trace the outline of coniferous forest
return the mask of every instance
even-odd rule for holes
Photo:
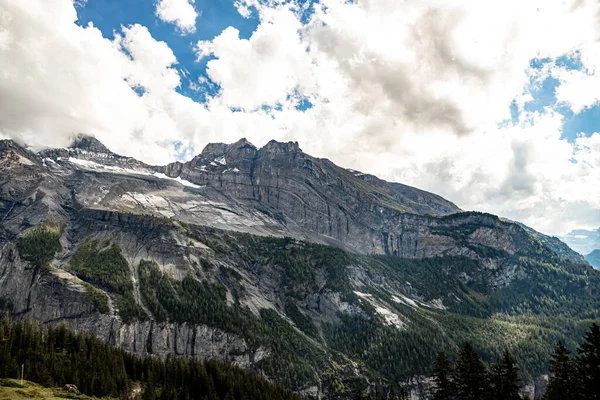
[[[169,357],[165,360],[154,358],[140,359],[120,349],[111,347],[102,341],[88,334],[78,334],[63,325],[46,327],[36,322],[13,322],[6,317],[0,325],[0,378],[18,378],[21,364],[26,366],[26,379],[51,387],[74,383],[82,393],[93,396],[131,399],[134,383],[138,382],[143,390],[137,396],[143,400],[150,399],[302,399],[297,395],[293,394],[255,374],[243,371],[237,367],[213,361],[200,361]],[[440,352],[432,367],[433,385],[430,392],[432,400],[520,400],[519,368],[509,352],[505,351],[495,364],[486,365],[468,341],[456,354],[456,361],[452,362],[444,350]],[[561,341],[557,344],[549,362],[550,377],[545,400],[600,400],[600,327],[593,323],[573,356]],[[385,392],[384,399],[404,399],[409,397],[392,383]],[[356,398],[364,398],[362,394],[357,394]]]
[[[221,399],[292,400],[301,398],[255,374],[245,372],[234,366],[212,361],[202,362],[180,358],[168,358],[164,361],[154,358],[137,358],[119,349],[113,348],[93,336],[75,333],[64,326],[46,327],[34,322],[13,322],[6,318],[0,325],[0,378],[20,378],[21,365],[25,364],[25,379],[51,387],[60,387],[66,384],[75,384],[82,393],[93,396],[126,399],[131,398],[134,382],[141,382],[142,390],[139,395],[141,399],[197,399],[216,400]]]
[[[458,352],[456,362],[452,364],[443,350],[439,353],[433,368],[434,384],[432,391],[432,400],[521,400],[519,393],[520,386],[519,369],[511,355],[506,350],[496,363],[486,366],[481,360],[471,344],[467,342]],[[600,399],[600,327],[594,323],[585,335],[574,356],[562,343],[558,342],[549,362],[549,381],[544,400],[593,400]]]

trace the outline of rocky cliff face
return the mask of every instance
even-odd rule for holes
[[[542,331],[556,340],[558,333],[552,325],[567,318],[598,318],[599,304],[594,294],[600,284],[600,278],[580,257],[555,238],[549,238],[519,224],[487,214],[462,212],[452,203],[436,195],[340,167],[302,152],[297,143],[270,142],[260,150],[244,139],[233,144],[210,144],[190,162],[155,167],[115,154],[94,139],[80,136],[69,149],[49,149],[36,154],[10,141],[0,141],[0,308],[18,318],[33,318],[48,323],[65,322],[140,355],[214,358],[257,370],[295,390],[312,395],[340,396],[369,390],[382,376],[409,386],[417,382],[410,375],[425,373],[440,346],[451,348],[468,339],[479,345],[487,359],[493,359],[495,348],[509,347],[519,354],[529,375],[544,373],[546,365],[534,363],[528,338]],[[521,313],[537,316],[534,324],[519,319]],[[92,254],[83,254],[88,243],[98,243]],[[496,332],[491,338],[479,332]],[[125,273],[125,281],[115,279]]]
[[[214,188],[249,207],[257,209],[272,217],[291,232],[300,231],[310,240],[323,240],[330,238],[356,251],[363,253],[390,254],[405,257],[425,257],[452,253],[456,253],[454,242],[445,238],[429,236],[429,226],[453,226],[452,219],[442,220],[435,218],[461,212],[458,207],[437,195],[400,184],[385,182],[373,176],[341,168],[327,160],[314,158],[302,152],[297,143],[281,143],[272,141],[260,150],[244,139],[234,144],[209,144],[198,157],[186,163],[175,163],[155,169],[173,178],[179,178],[207,188]],[[505,227],[510,230],[514,224],[502,222],[495,217],[475,217],[493,228]],[[510,246],[511,234],[503,238],[495,237],[488,240],[504,240],[502,246]],[[487,235],[480,230],[476,235],[482,238]],[[574,252],[564,251],[569,255]]]

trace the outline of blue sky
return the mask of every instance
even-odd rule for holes
[[[190,80],[197,83],[198,76],[206,76],[206,64],[212,57],[208,57],[197,63],[194,51],[194,46],[198,40],[211,40],[229,26],[233,26],[240,31],[240,38],[248,39],[259,24],[258,14],[254,13],[248,18],[242,17],[236,9],[232,0],[196,0],[195,5],[196,9],[201,11],[196,21],[196,32],[183,35],[170,23],[161,21],[155,14],[155,0],[88,0],[77,8],[78,19],[77,24],[84,27],[90,22],[99,29],[105,38],[112,38],[114,32],[119,32],[121,26],[139,24],[147,27],[155,39],[167,43],[177,58],[180,70],[185,69],[189,75],[181,74],[182,84],[176,91],[198,101],[204,100],[203,94],[189,89]]]
[[[78,24],[85,27],[90,21],[99,29],[106,38],[112,38],[114,32],[118,32],[121,26],[140,24],[147,27],[155,39],[166,42],[177,57],[182,83],[177,89],[178,92],[199,102],[203,102],[206,95],[214,96],[219,89],[219,85],[214,85],[206,92],[199,92],[190,89],[190,81],[197,83],[199,77],[206,76],[206,63],[215,57],[207,57],[197,63],[194,46],[198,40],[211,40],[220,34],[225,28],[232,26],[239,30],[240,39],[249,39],[260,23],[257,12],[253,12],[249,18],[242,17],[234,5],[233,0],[195,0],[195,8],[201,12],[196,22],[196,32],[183,35],[170,23],[161,21],[155,14],[156,1],[150,0],[88,0],[83,5],[77,8]],[[564,116],[563,137],[572,142],[579,134],[589,135],[600,130],[600,105],[592,106],[577,114],[573,113],[569,108],[557,102],[555,90],[559,83],[557,79],[549,75],[530,91],[533,100],[525,104],[524,111],[543,111],[546,106],[557,110]],[[561,57],[555,60],[548,58],[533,58],[530,63],[531,68],[540,70],[552,64],[570,69],[581,70],[583,66],[577,53],[573,55]],[[512,122],[516,124],[520,115],[515,103],[511,106]],[[306,98],[299,106],[298,110],[304,110],[313,106]],[[305,21],[311,12],[305,12],[303,17]]]
[[[533,97],[532,101],[525,104],[524,110],[529,111],[541,111],[546,107],[550,107],[558,111],[564,116],[563,137],[572,142],[579,134],[589,135],[600,130],[600,103],[588,108],[577,114],[573,113],[568,106],[559,103],[554,92],[560,83],[557,79],[552,76],[546,76],[540,84],[535,85],[536,88],[530,92]],[[555,60],[547,59],[533,59],[530,64],[531,68],[541,70],[553,64],[571,70],[583,70],[584,68],[577,53],[573,55],[560,57]],[[519,113],[513,114],[513,119],[518,119]]]

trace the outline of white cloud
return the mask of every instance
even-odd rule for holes
[[[583,67],[579,70],[555,66],[552,70],[552,74],[560,83],[556,90],[557,101],[567,104],[572,110],[576,114],[600,102],[600,42],[596,41],[580,48],[579,57]]]
[[[285,102],[289,95],[296,90],[310,94],[317,90],[312,74],[311,60],[304,48],[298,33],[302,26],[289,7],[282,7],[274,10],[267,9],[263,12],[261,23],[250,39],[240,39],[238,30],[232,27],[227,28],[211,42],[203,41],[198,42],[196,49],[198,60],[211,54],[217,57],[207,63],[207,75],[222,87],[220,101],[230,106],[253,110],[263,105],[274,105]]]
[[[600,70],[595,41],[599,37],[598,8],[596,1],[531,1],[479,2],[460,0],[401,2],[394,0],[321,0],[308,23],[300,22],[301,6],[275,1],[241,0],[235,3],[242,17],[256,11],[261,23],[247,40],[232,26],[212,39],[198,42],[194,49],[199,60],[212,55],[207,64],[208,78],[188,83],[191,89],[207,94],[206,89],[218,83],[220,91],[203,105],[175,92],[182,83],[178,61],[167,44],[154,39],[148,29],[139,25],[122,27],[114,38],[103,38],[98,28],[76,26],[76,12],[71,1],[7,0],[0,5],[0,134],[40,144],[64,144],[70,134],[81,132],[95,134],[116,151],[159,164],[175,158],[174,140],[200,150],[209,141],[232,142],[244,136],[259,146],[271,139],[299,141],[305,151],[349,167],[436,192],[467,209],[479,209],[520,220],[548,233],[562,234],[574,227],[600,225],[600,133],[571,142],[561,139],[562,115],[550,109],[535,113],[523,112],[517,125],[499,123],[510,118],[509,106],[514,99],[521,111],[531,98],[531,78],[535,85],[551,74],[561,81],[556,97],[577,112],[597,102],[593,81]],[[550,66],[542,71],[529,68],[530,59],[541,57],[555,58],[578,50],[585,68],[580,73]],[[297,102],[307,97],[314,106],[304,112],[295,109]],[[140,97],[131,88],[144,89]]]
[[[3,136],[13,137],[33,145],[66,145],[72,135],[82,132],[98,136],[115,150],[153,162],[167,162],[175,153],[171,143],[179,138],[190,140],[178,130],[178,122],[173,121],[171,107],[187,100],[173,91],[179,84],[178,72],[172,67],[176,62],[174,55],[165,43],[154,41],[146,28],[138,25],[122,28],[122,33],[111,40],[104,38],[99,30],[91,25],[82,28],[73,22],[78,18],[71,0],[52,1],[36,0],[25,2],[12,0],[0,4],[0,32],[8,32],[6,43],[0,48],[0,120],[0,131]],[[132,90],[131,86],[143,87],[145,94],[140,97]],[[200,104],[197,109],[205,110]]]
[[[156,8],[155,12],[157,17],[161,19],[162,21],[175,24],[180,29],[182,34],[188,34],[196,32],[196,20],[199,15],[194,6],[195,0],[159,0],[156,4]]]

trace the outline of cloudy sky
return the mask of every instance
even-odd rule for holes
[[[209,142],[232,142],[244,136],[260,147],[270,139],[298,141],[305,152],[330,159],[344,167],[356,169],[439,193],[465,209],[477,209],[519,220],[543,232],[561,235],[574,228],[600,227],[600,2],[596,0],[309,0],[0,0],[0,134],[34,146],[64,146],[75,132],[92,133],[116,152],[154,163],[190,158]]]

